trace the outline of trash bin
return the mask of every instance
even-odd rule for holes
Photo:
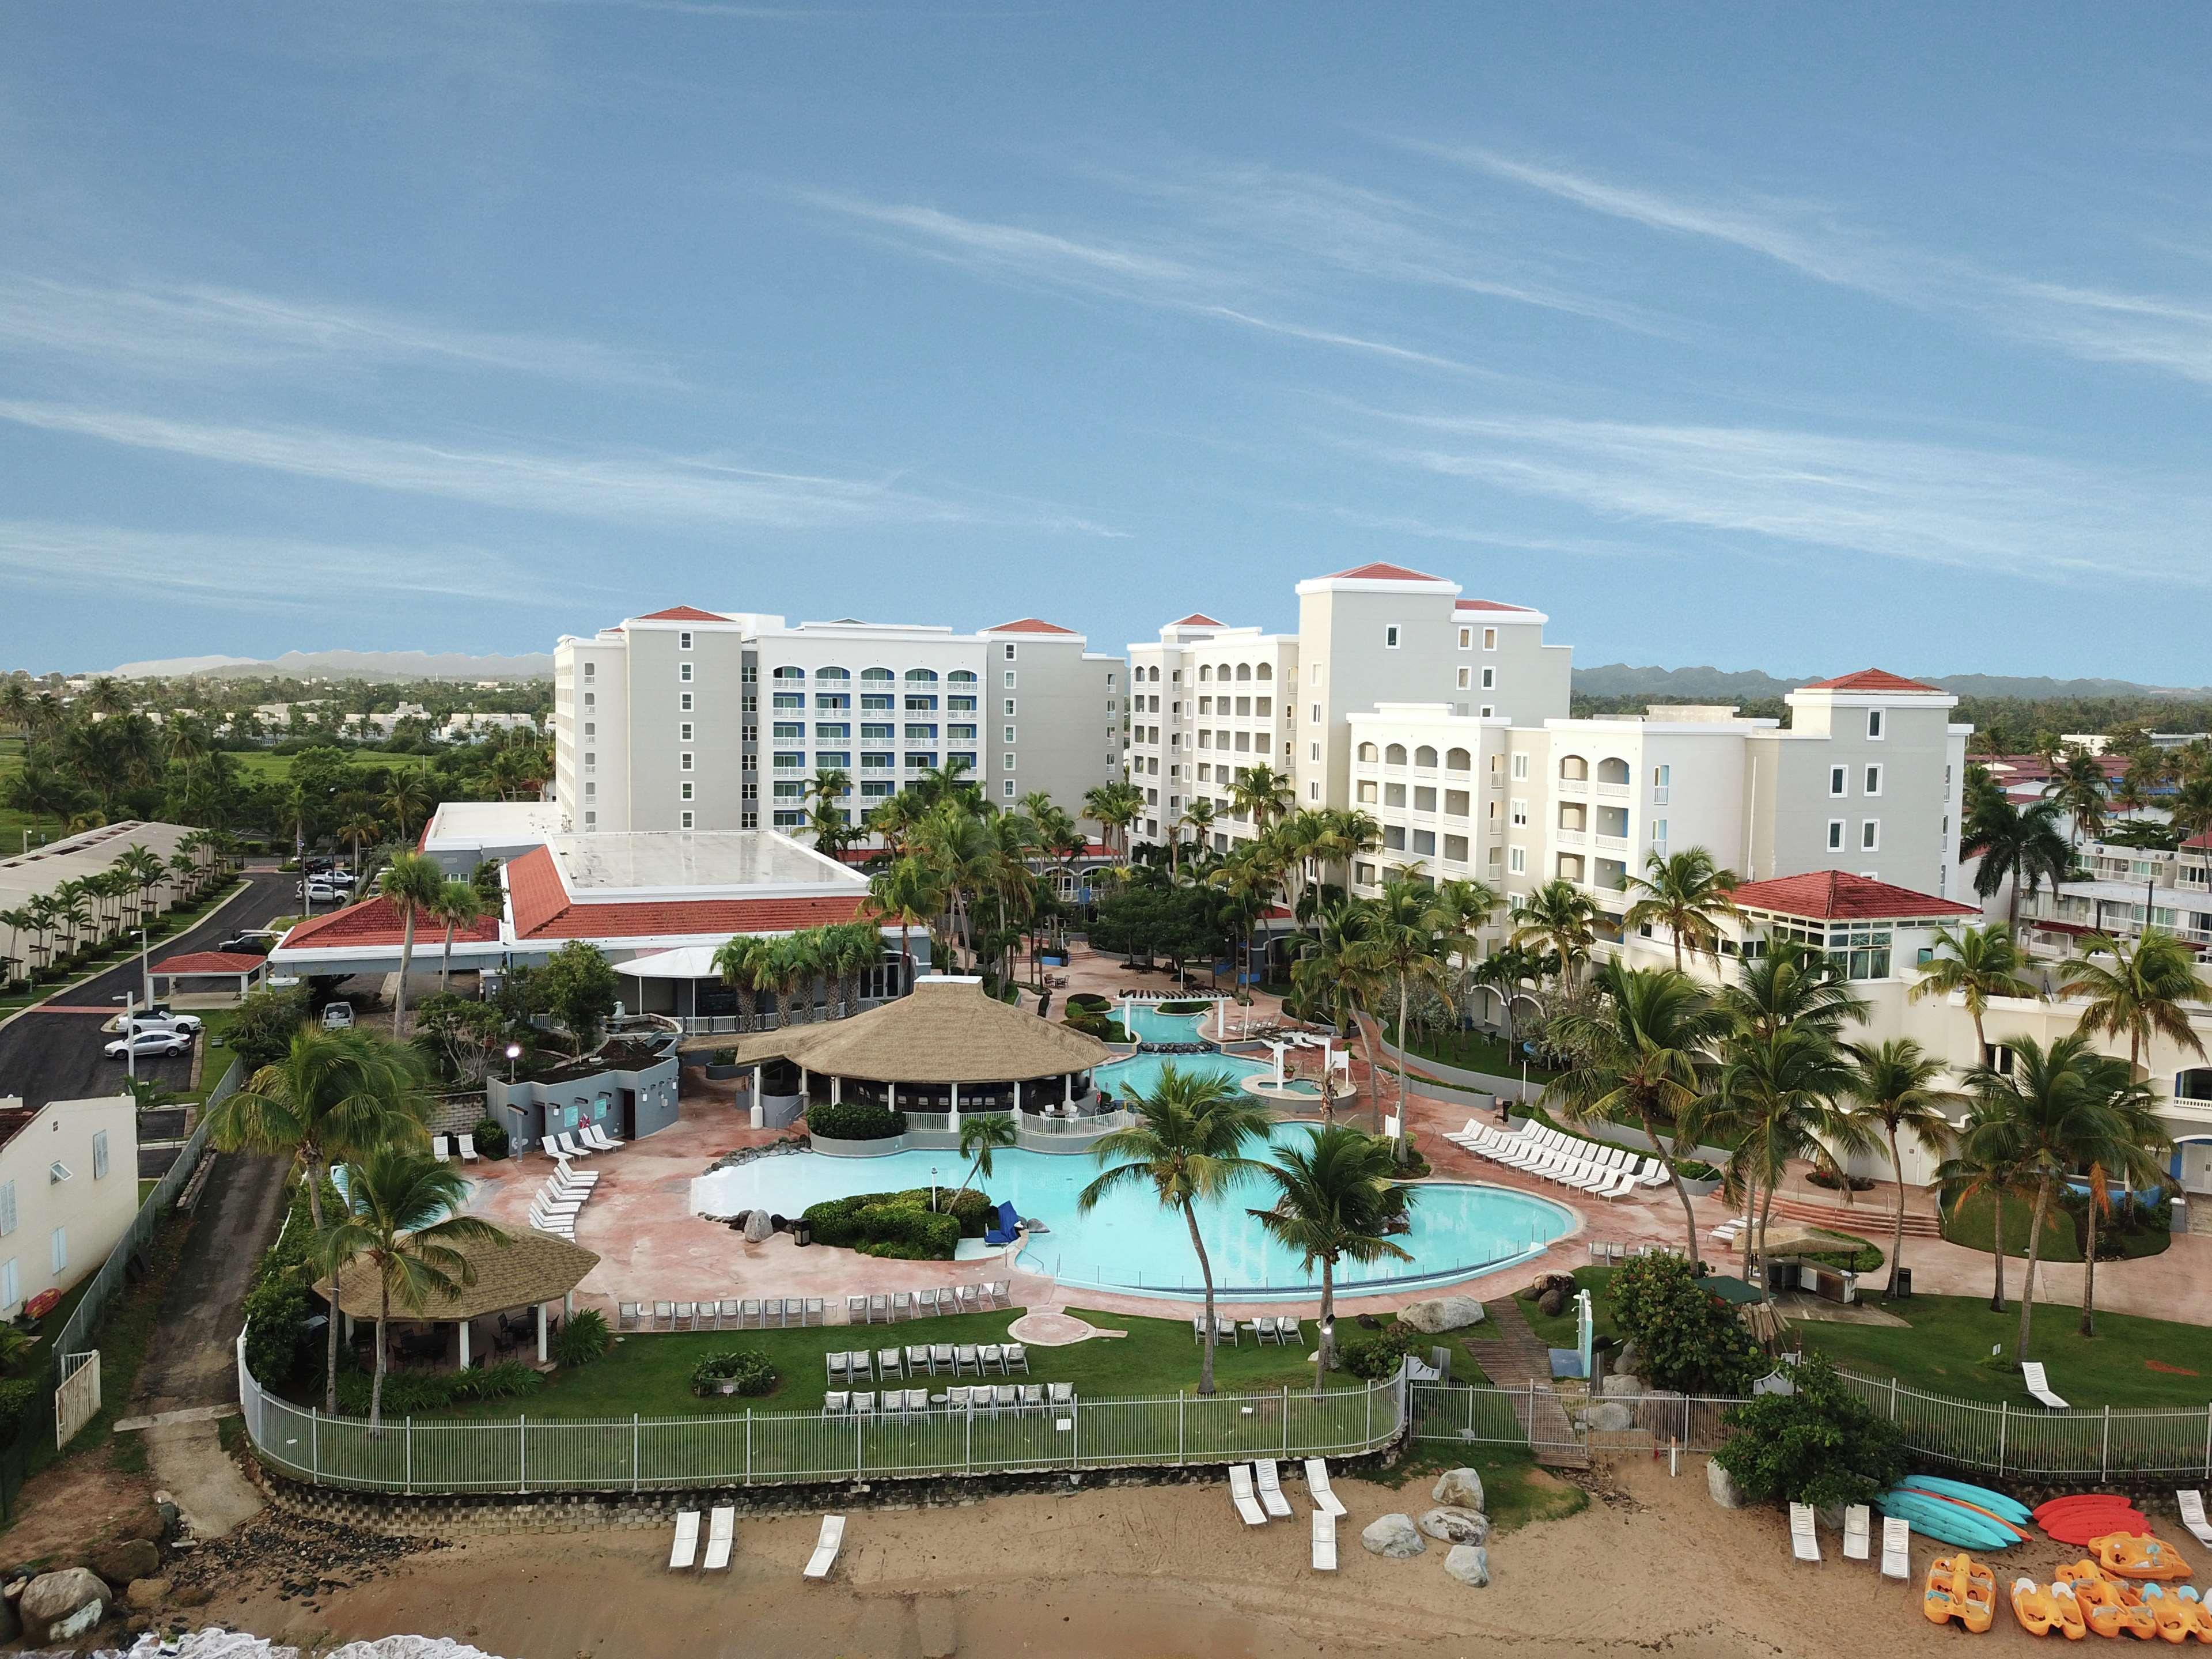
[[[1899,1298],[1910,1298],[1912,1294],[1912,1269],[1908,1267],[1900,1267],[1895,1273],[1895,1294]]]
[[[804,1247],[811,1244],[811,1224],[802,1218],[791,1221],[790,1229],[794,1246]]]

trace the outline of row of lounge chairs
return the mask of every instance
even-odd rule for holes
[[[1600,1198],[1613,1199],[1666,1184],[1669,1178],[1666,1164],[1656,1157],[1637,1154],[1626,1148],[1580,1139],[1530,1120],[1518,1133],[1510,1133],[1470,1117],[1463,1129],[1445,1138],[1476,1155]]]
[[[434,1154],[440,1161],[451,1161],[456,1158],[465,1163],[477,1161],[480,1155],[474,1143],[472,1133],[463,1133],[453,1135],[433,1135]]]
[[[735,1540],[735,1506],[717,1506],[710,1513],[706,1553],[702,1560],[699,1553],[701,1514],[696,1510],[682,1510],[678,1514],[669,1563],[671,1571],[691,1570],[696,1565],[702,1571],[724,1571],[729,1569]],[[824,1516],[815,1548],[803,1572],[806,1578],[817,1580],[826,1577],[840,1553],[845,1522],[842,1516]]]
[[[532,1229],[555,1234],[574,1242],[575,1221],[600,1178],[596,1172],[574,1171],[566,1159],[556,1160],[556,1169],[534,1199],[528,1218]]]
[[[599,1125],[588,1125],[573,1133],[563,1132],[550,1133],[544,1137],[541,1143],[549,1154],[561,1159],[585,1158],[595,1153],[616,1151],[627,1143],[611,1137]]]
[[[890,1323],[915,1318],[991,1310],[1011,1307],[1011,1280],[999,1280],[980,1285],[965,1285],[910,1291],[848,1296],[847,1299],[847,1323]]]
[[[1282,1345],[1304,1344],[1300,1320],[1292,1315],[1276,1317],[1261,1316],[1241,1326],[1237,1321],[1218,1316],[1215,1318],[1215,1340],[1240,1346],[1240,1330],[1251,1332],[1257,1346],[1273,1342]],[[1204,1342],[1206,1333],[1206,1322],[1203,1315],[1194,1316],[1192,1322],[1194,1341]]]
[[[830,1418],[909,1415],[940,1407],[950,1412],[992,1416],[1003,1412],[1039,1411],[1073,1407],[1078,1400],[1072,1382],[954,1386],[943,1395],[933,1395],[926,1389],[889,1389],[878,1395],[875,1391],[826,1390],[822,1413]]]
[[[824,1355],[829,1382],[861,1382],[923,1375],[1011,1375],[1013,1371],[1030,1372],[1024,1345],[1019,1344],[957,1345],[942,1344],[878,1349],[872,1357],[868,1351],[830,1352]]]
[[[722,1301],[635,1303],[617,1302],[617,1327],[622,1332],[797,1328],[826,1325],[826,1302],[818,1298],[726,1299]]]
[[[1229,1470],[1231,1497],[1240,1516],[1248,1525],[1260,1526],[1274,1518],[1290,1518],[1294,1512],[1281,1486],[1277,1460],[1259,1458],[1251,1464],[1232,1464]],[[1313,1508],[1310,1524],[1313,1569],[1333,1572],[1337,1567],[1335,1522],[1348,1511],[1334,1492],[1324,1458],[1304,1459],[1304,1469]]]

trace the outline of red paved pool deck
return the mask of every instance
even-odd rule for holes
[[[737,1106],[735,1085],[696,1081],[687,1073],[678,1123],[646,1139],[581,1164],[601,1177],[578,1220],[576,1240],[602,1259],[580,1288],[580,1303],[614,1313],[616,1302],[699,1301],[749,1297],[821,1297],[837,1322],[848,1296],[1010,1279],[1014,1308],[1047,1310],[1073,1307],[1123,1315],[1181,1315],[1188,1305],[1176,1300],[1109,1293],[1018,1270],[1008,1250],[982,1261],[917,1263],[880,1260],[824,1247],[796,1248],[787,1234],[752,1245],[731,1228],[690,1212],[690,1181],[735,1147],[780,1139],[783,1132],[751,1130]],[[1685,1234],[1680,1210],[1670,1188],[1632,1200],[1597,1201],[1473,1156],[1443,1138],[1471,1115],[1466,1104],[1422,1097],[1416,1084],[1406,1115],[1439,1180],[1476,1182],[1541,1195],[1577,1216],[1577,1226],[1535,1258],[1464,1283],[1487,1300],[1518,1289],[1540,1274],[1589,1264],[1591,1243],[1680,1244]],[[2099,1306],[2107,1310],[2212,1325],[2212,1237],[2177,1237],[2163,1255],[2100,1264]],[[506,1226],[525,1228],[531,1200],[553,1165],[535,1152],[509,1162],[470,1165],[472,1209]],[[1906,1256],[1921,1293],[1987,1296],[1991,1275],[1989,1255],[1940,1241],[1910,1239]],[[2079,1302],[2081,1267],[2049,1263],[2039,1270],[2039,1302]],[[1889,1188],[1861,1196],[1856,1231],[1886,1245]],[[1340,1300],[1346,1313],[1392,1311],[1411,1297],[1402,1291],[1385,1297]],[[1700,1236],[1729,1215],[1726,1204],[1715,1197],[1695,1201]],[[1310,1315],[1317,1304],[1223,1304],[1223,1312],[1245,1318],[1294,1306]],[[2010,1263],[2008,1288],[2017,1294],[2021,1264]],[[1363,1096],[1352,1120],[1370,1122]]]

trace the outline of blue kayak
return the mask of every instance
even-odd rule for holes
[[[1875,1500],[1883,1515],[1905,1519],[1913,1532],[1935,1540],[1963,1547],[1991,1550],[2008,1548],[2020,1540],[1987,1518],[1932,1494],[1895,1487]]]
[[[2008,1496],[1979,1486],[1939,1477],[1911,1476],[1898,1483],[1901,1487],[1962,1500],[2024,1528],[2033,1523],[2033,1513],[2028,1507]]]

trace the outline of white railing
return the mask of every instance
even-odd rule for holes
[[[236,1357],[244,1424],[264,1466],[308,1483],[398,1493],[633,1492],[1103,1468],[1218,1464],[1251,1457],[1354,1456],[1395,1444],[1407,1424],[1406,1384],[1398,1378],[1319,1395],[1286,1388],[1266,1394],[1096,1399],[1042,1407],[957,1410],[935,1403],[927,1410],[858,1416],[736,1409],[713,1415],[462,1421],[389,1418],[374,1434],[363,1419],[328,1416],[267,1393],[247,1370],[241,1333]]]
[[[1600,781],[1595,784],[1595,793],[1601,798],[1626,799],[1631,796],[1632,787],[1630,784]]]

